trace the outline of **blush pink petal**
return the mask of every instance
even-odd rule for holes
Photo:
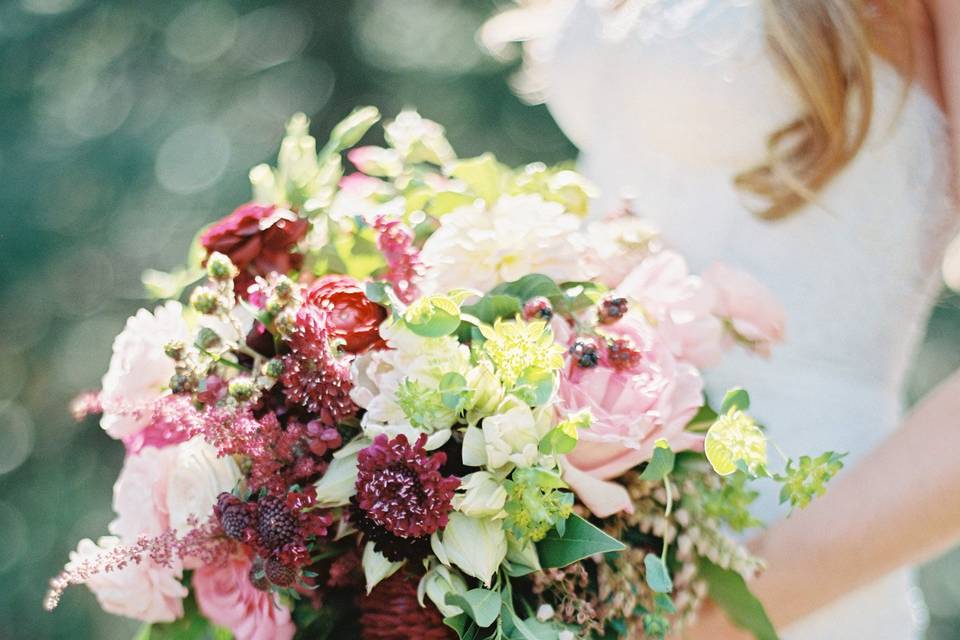
[[[249,580],[250,560],[243,556],[236,556],[222,565],[203,566],[194,573],[193,584],[199,609],[203,615],[216,624],[230,629],[237,640],[291,640],[296,630],[289,609],[276,603],[272,594],[256,589]]]
[[[564,478],[587,508],[598,517],[604,518],[622,511],[633,513],[634,508],[627,491],[624,486],[617,483],[602,480],[582,471],[565,460],[561,460]]]

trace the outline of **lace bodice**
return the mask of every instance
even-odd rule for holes
[[[557,36],[547,68],[547,103],[562,128],[581,149],[581,168],[606,194],[596,213],[608,212],[625,195],[632,197],[635,209],[658,223],[667,242],[686,254],[696,269],[719,259],[748,270],[774,290],[788,311],[787,341],[769,362],[740,354],[706,376],[714,394],[733,384],[749,385],[756,410],[776,441],[790,451],[846,450],[854,463],[896,425],[900,414],[900,385],[940,282],[939,264],[957,218],[949,196],[949,154],[944,117],[935,102],[918,87],[905,88],[897,72],[878,58],[875,62],[875,113],[868,139],[858,156],[819,194],[817,202],[776,223],[759,220],[732,181],[736,174],[763,161],[767,135],[798,117],[803,106],[767,51],[761,0],[628,0],[615,10],[606,2],[576,1]],[[904,638],[910,634],[882,613],[867,627],[822,626],[794,638]],[[775,497],[766,495],[761,508],[775,514]],[[890,616],[905,615],[903,608],[886,606]]]

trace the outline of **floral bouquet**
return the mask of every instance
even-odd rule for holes
[[[572,170],[532,164],[514,171],[488,155],[457,160],[440,126],[408,110],[383,127],[387,146],[354,147],[380,117],[376,108],[358,109],[337,127],[319,153],[302,114],[289,121],[276,167],[261,165],[250,171],[255,199],[199,233],[183,269],[143,275],[149,293],[169,301],[131,317],[118,337],[100,390],[79,396],[73,408],[78,417],[100,412],[102,429],[125,446],[127,457],[114,489],[110,536],[80,542],[63,572],[52,580],[46,606],[52,610],[69,584],[86,584],[106,611],[146,622],[138,638],[550,639],[633,637],[663,638],[690,621],[707,595],[760,639],[776,635],[745,584],[762,565],[733,536],[760,523],[750,515],[754,480],[781,483],[781,502],[803,508],[842,466],[838,453],[788,460],[771,472],[763,429],[749,416],[747,392],[735,388],[714,408],[703,395],[703,373],[735,344],[765,355],[782,334],[783,313],[769,294],[749,276],[719,264],[696,277],[641,219],[624,211],[601,223],[584,224],[592,187]],[[344,175],[343,154],[357,170]]]

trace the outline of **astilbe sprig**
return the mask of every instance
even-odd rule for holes
[[[236,552],[237,543],[225,536],[216,517],[212,516],[202,523],[194,516],[190,516],[187,523],[190,528],[181,537],[175,529],[167,529],[155,536],[140,535],[133,543],[115,545],[94,556],[69,563],[59,574],[50,580],[49,589],[44,599],[44,608],[49,611],[56,608],[64,591],[71,585],[84,584],[97,575],[122,570],[129,566],[149,561],[161,567],[172,568],[176,560],[190,559],[203,565],[216,565],[224,562]]]

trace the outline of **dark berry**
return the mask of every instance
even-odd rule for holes
[[[632,341],[628,338],[617,338],[609,341],[607,345],[607,353],[610,364],[613,368],[620,370],[626,370],[634,368],[639,365],[642,355],[640,351],[636,349]]]
[[[253,521],[248,505],[232,494],[225,492],[218,496],[215,513],[225,534],[229,537],[236,540],[243,540],[245,531],[252,525]]]
[[[544,297],[541,296],[532,298],[525,303],[523,307],[523,317],[527,320],[536,320],[534,319],[550,320],[553,316],[553,310],[550,301]]]
[[[598,319],[601,324],[611,324],[616,322],[622,318],[627,312],[629,308],[626,298],[620,297],[608,296],[602,300],[598,308]]]
[[[279,559],[270,558],[265,561],[264,566],[265,578],[272,584],[283,587],[290,586],[296,578],[296,571],[291,567],[282,563]]]
[[[259,500],[257,508],[257,531],[259,542],[262,546],[268,549],[277,549],[293,541],[296,537],[298,528],[296,520],[286,505],[284,501],[274,496],[268,495]]]
[[[569,349],[569,353],[573,358],[575,363],[582,368],[591,368],[596,366],[599,362],[599,350],[595,341],[591,338],[578,338]]]

